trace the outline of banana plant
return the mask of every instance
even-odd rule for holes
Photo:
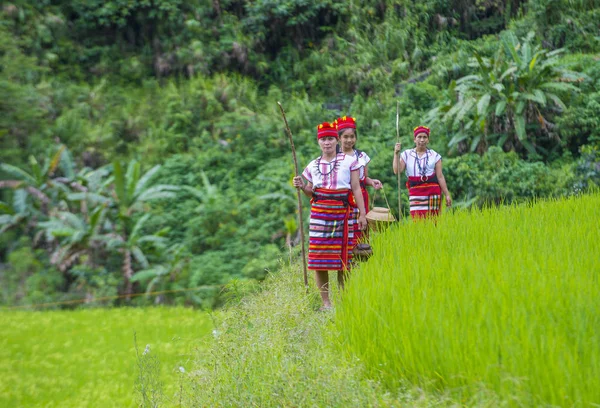
[[[139,270],[147,270],[151,267],[144,250],[147,246],[151,246],[162,253],[166,245],[167,239],[157,234],[143,234],[143,229],[144,225],[150,217],[150,214],[145,214],[137,220],[130,231],[126,234],[112,234],[107,241],[107,245],[108,249],[119,251],[122,255],[123,259],[122,264],[122,271],[125,284],[125,294],[129,297],[132,293],[134,279],[133,278],[136,273],[134,259],[139,266]]]
[[[42,212],[47,213],[48,207],[51,203],[51,196],[55,197],[57,192],[61,192],[68,193],[68,189],[60,183],[56,183],[53,178],[58,167],[66,147],[62,144],[56,153],[50,157],[46,159],[41,166],[34,156],[30,156],[30,172],[26,171],[18,167],[5,163],[0,163],[0,171],[6,174],[9,178],[0,181],[0,188],[10,188],[16,190],[22,189],[41,203]]]
[[[162,290],[166,289],[169,282],[174,282],[179,274],[181,274],[184,269],[189,263],[190,259],[183,244],[177,244],[168,248],[165,252],[166,261],[160,264],[152,265],[149,268],[136,272],[131,279],[131,282],[139,282],[145,285],[147,294],[150,294],[156,287]]]
[[[109,229],[105,224],[106,220],[106,206],[97,206],[87,217],[65,211],[55,212],[48,221],[39,223],[39,226],[46,235],[46,240],[57,244],[55,249],[50,258],[52,264],[56,265],[64,273],[83,257],[88,265],[94,268],[97,264],[98,256],[104,241],[109,237],[105,231]]]
[[[438,107],[428,112],[427,118],[429,122],[442,121],[454,134],[448,146],[453,147],[461,142],[470,142],[470,150],[484,152],[491,143],[510,150],[523,148],[533,155],[545,150],[539,143],[542,136],[549,138],[555,137],[553,130],[552,116],[562,112],[567,108],[562,98],[580,90],[569,82],[582,76],[578,73],[567,71],[561,67],[559,57],[563,50],[548,51],[535,44],[533,32],[519,42],[511,31],[503,32],[496,54],[490,58],[486,58],[473,49],[470,65],[473,69],[473,73],[463,77],[450,85],[456,96],[450,96]]]

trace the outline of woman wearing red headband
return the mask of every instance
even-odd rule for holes
[[[377,190],[382,188],[382,184],[379,180],[368,177],[368,171],[367,167],[371,159],[366,153],[355,148],[357,139],[356,122],[355,118],[347,116],[343,116],[334,121],[340,141],[340,151],[355,158],[362,166],[359,171],[359,175],[361,190],[365,207],[366,213],[369,213],[369,195],[366,186],[371,186]],[[362,231],[355,229],[355,242],[360,242],[362,235]],[[358,215],[358,209],[355,209],[355,213],[354,220]]]
[[[410,214],[414,218],[420,218],[438,215],[441,207],[441,193],[445,194],[446,204],[449,208],[452,202],[442,170],[441,155],[427,147],[429,141],[430,129],[424,126],[419,126],[414,129],[414,136],[415,148],[406,150],[398,155],[401,150],[401,143],[396,143],[394,151],[393,168],[395,174],[405,171],[408,178],[406,185],[409,191]]]
[[[318,142],[322,152],[321,156],[310,162],[301,175],[294,178],[294,186],[301,189],[305,195],[311,197],[310,234],[308,261],[308,269],[314,270],[323,303],[323,310],[331,308],[328,286],[328,270],[337,270],[340,287],[344,286],[345,272],[350,268],[354,238],[354,228],[351,228],[351,219],[354,206],[358,207],[360,214],[357,221],[360,231],[366,227],[365,208],[360,188],[359,171],[361,165],[355,158],[337,151],[338,137],[337,130],[333,124],[325,122],[319,125],[317,131]],[[307,181],[306,185],[302,177]]]

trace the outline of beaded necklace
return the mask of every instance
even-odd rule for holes
[[[319,156],[316,161],[316,169],[319,174],[323,177],[329,176],[332,172],[336,172],[338,167],[338,159],[336,154],[336,157],[334,161],[327,163],[327,165],[331,167],[328,172],[324,173],[321,170],[320,165],[321,167],[321,162],[322,156]]]
[[[419,173],[422,178],[427,176],[426,175],[429,155],[429,149],[426,150],[425,159],[425,165],[422,167],[420,163],[420,159],[418,155],[418,153],[415,148],[415,161],[418,167]]]

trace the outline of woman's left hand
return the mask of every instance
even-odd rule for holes
[[[374,189],[378,190],[382,188],[383,186],[383,185],[380,181],[376,179],[372,179],[372,185]]]
[[[362,230],[366,229],[367,225],[366,215],[360,215],[358,219],[358,221],[359,229]]]
[[[451,199],[450,195],[446,195],[445,197],[446,199],[446,203],[447,207],[451,207],[452,203],[452,199]]]

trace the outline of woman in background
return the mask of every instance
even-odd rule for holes
[[[442,159],[441,155],[427,147],[429,143],[430,129],[424,126],[418,126],[413,130],[415,147],[398,154],[401,150],[401,143],[396,143],[394,151],[393,168],[394,173],[405,171],[408,178],[406,185],[409,192],[410,215],[414,218],[425,218],[438,215],[441,207],[441,193],[443,192],[448,208],[453,203],[442,171]]]

